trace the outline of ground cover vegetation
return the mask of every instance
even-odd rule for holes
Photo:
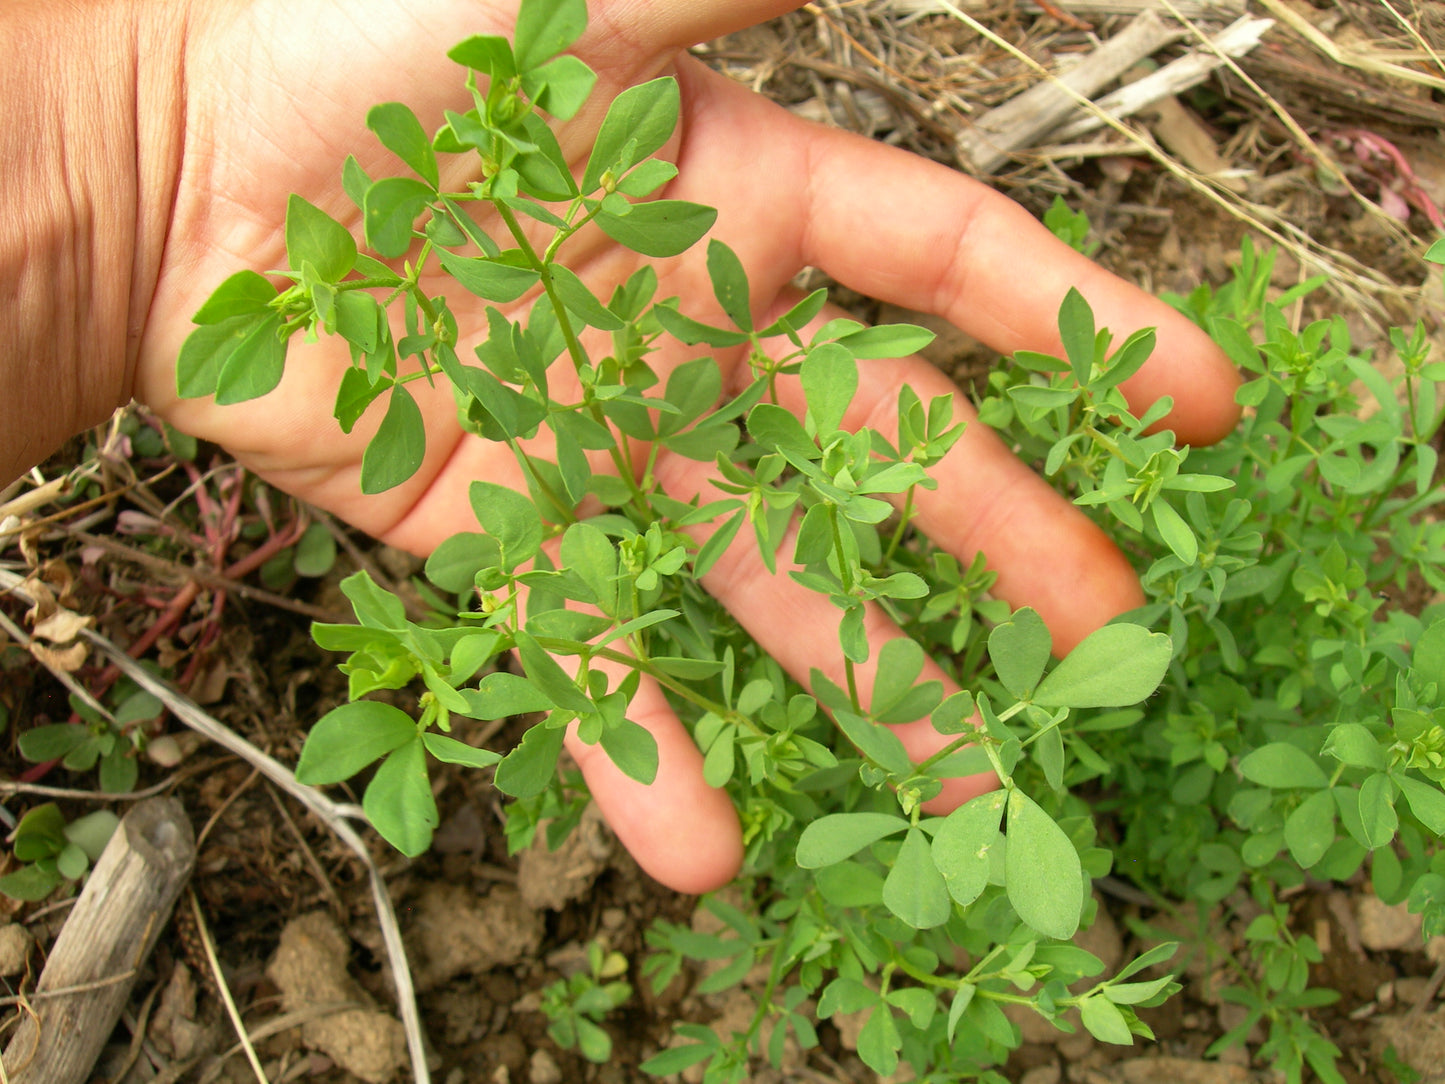
[[[1259,908],[1223,997],[1247,1012],[1209,1051],[1216,1055],[1264,1029],[1258,1056],[1291,1079],[1342,1080],[1339,1049],[1312,1016],[1338,995],[1309,981],[1320,946],[1287,923],[1284,896],[1303,883],[1367,877],[1377,897],[1423,915],[1425,936],[1445,932],[1445,610],[1413,601],[1445,590],[1445,532],[1435,514],[1444,373],[1420,324],[1390,334],[1398,365],[1386,371],[1357,355],[1342,317],[1295,326],[1289,311],[1321,283],[1271,296],[1272,253],[1246,243],[1228,284],[1170,298],[1211,333],[1245,374],[1243,425],[1215,448],[1176,448],[1170,432],[1149,432],[1169,403],[1134,417],[1117,388],[1151,353],[1149,332],[1117,342],[1073,292],[1058,311],[1063,357],[1019,353],[991,375],[977,396],[978,416],[1103,525],[1139,568],[1148,601],[1055,662],[1042,620],[992,600],[985,559],[967,568],[910,526],[912,495],[962,432],[948,399],[899,398],[896,437],[839,428],[863,366],[923,347],[928,331],[837,320],[804,334],[825,303],[819,290],[769,327],[754,326],[744,268],[709,232],[710,209],[652,196],[674,171],[655,157],[677,124],[677,87],[665,78],[630,89],[613,102],[580,181],[572,176],[546,123],[580,109],[592,77],[565,49],[586,25],[583,4],[526,2],[513,41],[474,37],[450,53],[467,71],[476,106],[429,135],[403,104],[378,105],[369,124],[406,172],[374,179],[349,162],[346,189],[365,215],[365,248],[325,213],[296,196],[287,207],[288,268],[231,277],[199,312],[177,372],[181,393],[239,403],[275,388],[292,335],[341,335],[355,360],[337,392],[336,421],[348,431],[368,409],[385,410],[360,480],[369,493],[402,483],[418,466],[427,436],[408,384],[445,379],[470,432],[511,446],[529,484],[526,495],[479,479],[469,494],[479,528],[443,543],[426,564],[428,615],[420,619],[364,571],[342,583],[357,622],[317,621],[316,643],[341,654],[350,698],[311,728],[296,774],[319,786],[357,778],[370,821],[404,855],[424,853],[439,822],[430,780],[439,763],[486,769],[509,800],[505,837],[515,852],[543,831],[555,843],[582,817],[586,791],[557,764],[568,725],[643,783],[656,771],[656,745],[626,710],[642,675],[658,680],[704,752],[708,782],[728,789],[746,828],[741,903],[709,899],[718,933],[658,921],[639,978],[661,989],[687,966],[702,965],[701,992],[718,992],[765,971],[750,1024],[736,1031],[689,1023],[642,1068],[660,1076],[702,1066],[706,1082],[748,1080],[750,1063],[818,1043],[817,1021],[860,1016],[857,1055],[882,1077],[908,1065],[918,1080],[993,1080],[1021,1037],[1003,1007],[1025,1005],[1048,1020],[1121,1046],[1152,1034],[1140,1014],[1174,994],[1185,953],[1167,936],[1112,972],[1070,940],[1095,917],[1094,880],[1119,876],[1169,908],[1248,894]],[[790,679],[697,584],[739,531],[836,605],[846,672],[868,660],[861,606],[879,603],[910,636],[884,647],[871,697],[816,673],[805,687]],[[702,243],[725,326],[704,325],[657,291],[648,268],[604,300],[566,268],[567,241],[589,224],[645,256],[665,258]],[[586,970],[544,992],[554,1040],[598,1062],[608,1058],[607,1013],[628,999],[624,962],[595,944]],[[66,823],[51,805],[22,821],[15,856],[28,863],[0,889],[35,899],[84,872],[106,824]],[[30,730],[21,754],[100,772],[103,790],[127,790],[137,781],[121,730],[81,712],[85,722]],[[490,311],[490,337],[472,359],[458,356],[456,319],[419,284],[433,266],[498,306],[541,290],[524,319]],[[716,465],[729,498],[700,506],[668,498],[627,438]],[[983,771],[999,786],[942,818],[922,812],[943,778]],[[464,720],[497,720],[541,713],[514,748],[494,753],[463,741]],[[949,744],[915,764],[886,725],[928,717]],[[726,402],[709,348],[748,348],[754,381]],[[438,156],[480,153],[485,179],[458,193],[441,189]],[[660,380],[647,358],[663,335],[697,346],[697,357]],[[548,364],[560,356],[579,376],[580,401],[553,399]],[[780,377],[800,378],[808,408],[801,420],[773,401]],[[1049,223],[1077,248],[1089,244],[1087,222],[1057,205]],[[918,680],[928,655],[967,692]],[[414,714],[369,694],[419,687]],[[482,205],[500,217],[507,236],[491,237],[471,213]],[[582,348],[582,327],[611,335],[604,358]],[[542,459],[523,444],[546,428],[557,453]],[[616,686],[591,664],[603,658],[630,671]],[[122,686],[116,710],[156,713]],[[545,245],[528,240],[521,217],[552,231]],[[616,473],[594,473],[586,451],[608,455]],[[686,532],[704,523],[717,529],[701,547]]]

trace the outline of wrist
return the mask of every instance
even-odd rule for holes
[[[8,194],[7,214],[0,217],[0,283],[5,284],[0,310],[0,481],[11,479],[48,455],[72,435],[103,420],[130,397],[139,340],[164,241],[169,186],[173,188],[179,139],[178,54],[170,42],[147,41],[135,5],[70,4],[8,0],[0,6],[0,38],[8,43],[6,69],[0,76],[0,101],[10,119],[0,130],[0,190]]]

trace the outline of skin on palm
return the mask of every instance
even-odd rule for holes
[[[176,400],[173,363],[194,311],[214,285],[243,265],[264,271],[284,264],[283,216],[287,194],[298,191],[360,235],[357,213],[340,191],[341,162],[353,150],[373,176],[396,171],[397,165],[364,128],[366,109],[377,100],[404,100],[433,126],[444,108],[468,108],[457,67],[439,57],[466,32],[507,33],[509,20],[474,3],[370,6],[364,26],[337,6],[257,3],[210,11],[194,21],[187,55],[186,141],[172,219],[135,373],[135,392],[183,430],[216,441],[277,486],[336,513],[386,541],[423,554],[454,532],[475,529],[465,491],[476,477],[521,485],[510,451],[460,432],[449,390],[413,384],[429,428],[427,460],[414,479],[380,496],[360,496],[359,459],[382,411],[373,408],[348,438],[337,435],[329,409],[349,352],[341,342],[294,344],[279,390],[256,402],[221,409],[208,400]],[[681,129],[665,152],[681,170],[665,194],[719,207],[716,235],[734,247],[750,275],[754,307],[764,320],[793,303],[789,282],[804,266],[815,266],[865,294],[938,313],[998,350],[1059,350],[1054,315],[1067,288],[1079,287],[1104,325],[1122,336],[1143,325],[1160,329],[1157,356],[1124,387],[1136,407],[1166,393],[1176,396],[1170,423],[1186,441],[1215,440],[1234,424],[1234,373],[1220,352],[1186,319],[1063,246],[1016,204],[946,168],[867,140],[808,124],[682,55],[676,49],[793,7],[792,4],[593,3],[592,25],[576,51],[600,73],[597,101],[558,131],[579,169],[608,99],[629,84],[670,70],[678,76],[684,101]],[[916,524],[965,561],[981,549],[999,573],[997,592],[1014,606],[1032,605],[1046,618],[1061,651],[1142,598],[1133,571],[1098,529],[1024,467],[992,433],[975,424],[935,472],[940,487],[920,496]],[[620,838],[652,876],[685,892],[712,888],[732,877],[742,856],[737,819],[726,796],[702,783],[700,754],[656,687],[645,682],[629,714],[659,740],[660,772],[650,788],[628,781],[598,749],[571,743],[589,785]],[[802,680],[813,665],[842,680],[831,603],[765,570],[745,531],[704,583],[765,647]],[[916,357],[864,364],[857,408],[848,423],[890,430],[899,388],[907,382],[924,400],[953,391],[960,415],[967,407],[949,380]],[[603,297],[638,266],[639,259],[592,232],[571,242],[563,258]],[[661,296],[679,295],[690,316],[719,319],[700,247],[658,266]],[[656,474],[673,496],[709,495],[710,466],[662,455]],[[482,303],[437,282],[427,288],[447,294],[465,331],[458,351],[465,357],[485,326]],[[899,729],[912,756],[924,757],[945,742],[924,722]],[[726,390],[738,390],[749,378],[742,353],[720,354]],[[983,788],[979,780],[960,780],[929,808],[948,809]],[[674,344],[650,358],[662,375],[697,352]],[[874,650],[898,631],[876,610],[867,618]],[[442,178],[453,189],[472,179],[460,158]],[[785,381],[782,402],[799,412],[800,391]],[[861,668],[865,696],[873,674]]]

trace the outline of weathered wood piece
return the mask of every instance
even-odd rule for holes
[[[1134,64],[1184,35],[1182,30],[1165,24],[1158,16],[1146,11],[1073,67],[1047,82],[1040,83],[986,114],[957,138],[957,149],[961,166],[978,175],[990,175],[1006,162],[1012,152],[1035,145],[1043,135],[1058,126],[1078,106],[1076,96],[1092,99],[1101,89],[1118,78]]]
[[[1148,75],[1098,99],[1095,104],[1104,112],[1121,118],[1131,115],[1198,85],[1226,63],[1224,57],[1236,58],[1247,54],[1258,45],[1264,33],[1274,25],[1274,20],[1245,16],[1211,37],[1211,47],[1200,45]],[[1069,142],[1103,126],[1105,121],[1096,114],[1088,114],[1069,122],[1050,136],[1051,140]]]
[[[1100,18],[1112,15],[1136,15],[1146,10],[1164,14],[1171,11],[1157,0],[1059,0],[1056,5],[1066,12],[1087,19]],[[993,0],[891,0],[888,6],[894,11],[906,15],[948,13],[950,6],[975,15],[989,11]],[[1190,19],[1233,18],[1243,13],[1246,0],[1176,0],[1171,6],[1174,13]],[[1021,0],[1019,7],[1028,12],[1044,11],[1041,6],[1029,0]]]
[[[152,798],[138,803],[126,814],[90,875],[55,944],[31,998],[32,1014],[25,1014],[4,1052],[4,1065],[10,1084],[85,1084],[124,1007],[141,966],[168,921],[175,902],[191,872],[195,857],[195,834],[180,802],[172,798]]]

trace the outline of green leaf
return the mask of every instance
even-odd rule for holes
[[[1005,887],[1009,901],[1020,918],[1032,928],[1045,936],[1063,940],[1071,938],[1077,930],[1084,901],[1083,876],[1078,853],[1068,836],[1030,797],[1015,789],[1008,793],[1007,845],[1005,849]]]
[[[411,740],[388,755],[376,772],[363,797],[363,807],[374,827],[394,847],[408,857],[415,857],[428,849],[439,819],[427,772],[424,743],[414,731]]]
[[[460,690],[469,703],[468,717],[482,720],[495,720],[540,711],[550,710],[553,706],[552,701],[524,677],[506,672],[499,671],[483,676],[476,689]]]
[[[214,325],[236,316],[249,316],[264,315],[270,311],[270,304],[278,297],[278,290],[264,276],[252,270],[242,270],[232,275],[218,286],[192,317],[193,324],[202,325]]]
[[[404,630],[407,625],[405,606],[394,594],[381,588],[364,570],[343,579],[339,587],[351,603],[358,620],[362,625],[375,629],[394,631]]]
[[[550,273],[555,289],[568,310],[582,319],[587,325],[606,331],[620,331],[628,325],[603,304],[577,275],[569,269],[559,264],[551,267]]]
[[[83,851],[78,847],[72,844],[65,847],[57,857],[56,864],[56,871],[69,880],[77,880],[83,877],[89,867],[89,860]]]
[[[263,318],[247,313],[229,317],[217,323],[198,327],[188,335],[179,352],[176,364],[176,391],[180,398],[195,398],[214,395],[222,366],[256,321]]]
[[[523,0],[519,8],[514,32],[516,65],[521,72],[533,69],[565,50],[580,38],[587,25],[586,0]]]
[[[942,700],[942,683],[935,679],[916,685],[926,660],[923,649],[911,639],[904,637],[888,641],[880,651],[870,707],[876,721],[887,724],[912,722],[930,714]]]
[[[934,333],[916,325],[897,323],[864,328],[841,335],[836,341],[859,360],[890,359],[903,357],[914,353],[928,346],[936,337]]]
[[[715,239],[709,242],[706,263],[714,294],[724,312],[739,329],[745,332],[753,331],[748,279],[741,262],[734,251],[724,243]]]
[[[588,699],[553,657],[541,647],[533,636],[525,631],[519,631],[516,635],[517,649],[530,681],[550,698],[555,705],[569,711],[585,713],[595,710],[593,703]]]
[[[442,734],[427,731],[423,736],[423,741],[428,752],[439,760],[448,763],[477,768],[485,768],[496,764],[502,759],[500,754],[493,751],[474,747]]]
[[[1398,827],[1398,818],[1394,808],[1394,791],[1390,777],[1384,773],[1376,773],[1366,778],[1360,787],[1359,804],[1361,825],[1366,838],[1364,842],[1373,850],[1388,845],[1393,838]]]
[[[577,57],[569,55],[555,57],[544,64],[523,74],[522,79],[523,90],[536,106],[558,120],[567,120],[573,117],[591,94],[596,82],[596,73]],[[575,185],[568,174],[569,195],[575,195]]]
[[[1445,795],[1438,785],[1428,785],[1403,774],[1398,774],[1391,777],[1405,798],[1414,816],[1431,832],[1438,836],[1445,836]]]
[[[14,853],[18,860],[27,862],[55,856],[69,842],[65,835],[65,819],[55,802],[46,802],[32,809],[22,817],[14,832]]]
[[[1103,994],[1086,997],[1079,1004],[1081,1022],[1091,1035],[1103,1042],[1118,1045],[1133,1045],[1133,1037],[1122,1011]]]
[[[421,181],[403,176],[379,179],[367,190],[363,206],[366,238],[369,245],[383,258],[394,259],[403,256],[412,245],[414,224],[434,198],[434,191]]]
[[[1258,748],[1241,759],[1238,767],[1247,780],[1272,789],[1321,788],[1328,786],[1329,779],[1314,759],[1297,746],[1287,742],[1272,742]]]
[[[795,860],[801,868],[815,869],[841,862],[874,843],[909,827],[908,821],[896,815],[879,813],[859,812],[825,815],[808,823],[800,834]]]
[[[795,417],[784,408],[770,403],[761,403],[750,411],[747,418],[747,427],[756,442],[768,450],[780,452],[793,466],[803,466],[819,458],[822,453]]]
[[[847,409],[854,399],[859,383],[858,368],[853,355],[848,349],[835,343],[824,343],[812,348],[805,354],[800,367],[800,376],[808,408],[819,436],[825,438],[841,426]]]
[[[326,713],[312,728],[307,737],[296,770],[297,781],[310,785],[324,785],[339,782],[349,778],[381,757],[399,748],[417,735],[417,724],[407,713],[391,705],[375,701],[362,700],[343,704]]]
[[[1048,707],[1123,707],[1138,703],[1153,693],[1163,679],[1172,656],[1172,645],[1169,637],[1132,624],[1115,624],[1102,627],[1085,638],[1037,687],[1033,702]]]
[[[1096,337],[1094,316],[1091,307],[1077,289],[1070,287],[1060,307],[1058,321],[1060,337],[1071,366],[1076,381],[1081,385],[1087,384],[1092,373]]]
[[[27,902],[38,902],[49,896],[65,879],[56,871],[31,865],[22,868],[0,878],[0,893],[12,899]]]
[[[448,57],[457,63],[499,80],[512,79],[517,73],[517,67],[511,43],[507,38],[491,35],[477,35],[464,40],[447,53]]]
[[[891,1011],[887,1005],[880,1004],[870,1014],[858,1035],[856,1052],[865,1065],[881,1077],[891,1077],[898,1067],[898,1050],[902,1044]]]
[[[138,766],[136,760],[128,754],[129,745],[118,742],[101,760],[99,771],[99,781],[102,791],[113,793],[128,793],[135,788],[138,777]]]
[[[851,712],[839,710],[834,713],[839,726],[848,738],[863,754],[894,776],[906,776],[912,772],[912,764],[900,739],[893,732],[882,726]]]
[[[392,381],[383,380],[373,384],[364,370],[352,366],[344,372],[338,387],[337,397],[333,409],[333,415],[344,433],[350,433],[355,424],[375,400],[392,386]],[[354,296],[345,293],[343,297]]]
[[[1384,771],[1388,766],[1388,758],[1379,741],[1367,727],[1358,723],[1343,723],[1335,726],[1330,732],[1323,749],[1324,754],[1333,756],[1345,765]]]
[[[703,777],[706,784],[714,788],[722,788],[732,778],[736,765],[735,749],[736,745],[736,727],[726,726],[718,734],[706,751],[703,766]]]
[[[79,724],[61,723],[35,727],[21,734],[18,740],[19,751],[25,759],[35,763],[40,763],[62,759],[91,739],[89,728]]]
[[[483,257],[466,257],[441,250],[437,255],[442,268],[470,293],[485,300],[501,303],[509,303],[521,297],[539,281],[539,273],[533,268],[515,265],[502,260]]]
[[[699,1043],[689,1043],[670,1047],[661,1051],[641,1064],[638,1068],[642,1072],[651,1076],[668,1076],[679,1073],[710,1058],[718,1048],[714,1045]]]
[[[456,593],[468,591],[473,587],[477,571],[497,566],[501,559],[500,545],[491,536],[476,532],[460,532],[444,540],[427,559],[425,567],[427,578],[439,588]]]
[[[618,183],[618,190],[624,194],[639,199],[650,195],[677,176],[678,170],[674,164],[660,159],[653,158],[642,161],[626,174]]]
[[[120,823],[120,818],[111,810],[98,810],[78,818],[64,827],[64,836],[69,842],[79,847],[93,862],[99,859]]]
[[[1142,329],[1131,334],[1113,355],[1109,358],[1106,371],[1093,382],[1094,389],[1112,388],[1126,380],[1140,369],[1152,353],[1156,343],[1156,335],[1154,329]]]
[[[337,283],[351,271],[356,262],[357,247],[349,231],[328,214],[298,195],[292,194],[288,201],[285,223],[285,237],[288,262],[293,270],[300,271],[307,263],[312,266],[323,282]],[[252,287],[259,293],[259,287]]]
[[[504,793],[516,799],[534,798],[545,790],[556,770],[557,760],[562,748],[565,732],[563,728],[539,724],[533,726],[525,733],[521,742],[498,764],[495,779],[495,786]]]
[[[952,912],[948,889],[931,856],[929,840],[923,831],[915,827],[909,829],[884,883],[883,901],[890,911],[908,925],[916,929],[928,929],[941,925],[948,920]]]
[[[748,336],[744,333],[728,329],[716,328],[681,314],[674,305],[659,303],[651,311],[665,331],[684,344],[693,345],[701,343],[720,348],[739,345],[748,341]]]
[[[618,578],[617,553],[612,542],[602,530],[589,523],[581,522],[569,526],[563,536],[560,550],[561,566],[578,575],[592,592],[596,602],[605,613],[615,613],[617,606]]]
[[[581,186],[583,193],[590,193],[599,188],[604,171],[627,169],[661,149],[674,132],[680,112],[680,96],[676,79],[663,77],[628,88],[613,100],[598,131]],[[629,160],[622,160],[625,152]]]
[[[325,525],[319,523],[310,525],[295,547],[294,566],[297,574],[306,577],[321,577],[330,572],[335,563],[337,552],[336,538]]]
[[[535,557],[540,550],[544,532],[541,516],[530,499],[506,486],[480,480],[471,482],[469,498],[474,515],[480,524],[501,548],[502,565],[508,572]]]
[[[999,830],[1007,797],[1003,791],[994,791],[976,797],[949,814],[935,832],[932,853],[933,861],[944,879],[948,892],[956,902],[965,907],[973,903],[987,886],[992,862],[991,851],[999,839]]]
[[[1041,617],[1032,608],[1022,608],[1007,621],[995,627],[989,635],[988,644],[989,655],[999,679],[1006,689],[1020,699],[1027,699],[1033,692],[1040,679],[1049,660],[1052,648],[1051,636]]]
[[[1193,565],[1198,557],[1198,541],[1190,527],[1168,501],[1159,496],[1150,504],[1149,511],[1153,518],[1155,526],[1164,542],[1177,557],[1187,565]]]
[[[392,391],[387,411],[378,429],[363,453],[361,475],[361,489],[364,494],[371,495],[382,493],[409,480],[419,469],[424,459],[426,438],[424,420],[416,401],[402,385],[395,385]]]
[[[278,385],[283,374],[288,342],[282,336],[282,317],[278,312],[262,318],[235,318],[249,322],[233,324],[229,321],[214,327],[231,329],[233,347],[219,362],[215,387],[215,400],[218,405],[232,405],[264,396]]]
[[[657,258],[668,258],[681,254],[703,237],[711,228],[717,217],[716,209],[681,200],[659,199],[651,202],[636,204],[625,217],[603,212],[594,219],[601,230],[614,240],[640,254]]]
[[[1173,975],[1165,975],[1157,979],[1136,983],[1116,983],[1105,988],[1101,994],[1116,1005],[1137,1005],[1146,1003],[1160,996],[1169,985],[1175,981]]]
[[[655,780],[659,762],[657,741],[648,730],[631,720],[624,718],[619,723],[608,726],[602,731],[600,743],[614,764],[628,777],[649,786]]]
[[[384,145],[395,154],[434,189],[439,185],[439,177],[436,155],[430,139],[413,111],[402,102],[389,102],[373,106],[367,115],[366,124]]]
[[[1414,647],[1411,663],[1414,670],[1428,681],[1432,681],[1445,686],[1445,620],[1436,619],[1420,636]]]
[[[849,1014],[860,1012],[880,1002],[878,991],[860,981],[840,976],[829,982],[818,1001],[817,1014],[820,1019],[828,1019],[840,1013]]]
[[[1284,829],[1285,842],[1292,856],[1302,869],[1310,869],[1321,860],[1335,839],[1335,799],[1329,788],[1324,788],[1314,792],[1286,818]]]

